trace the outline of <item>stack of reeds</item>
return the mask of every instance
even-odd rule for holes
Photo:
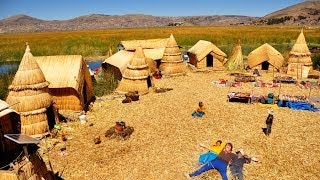
[[[243,56],[240,41],[238,41],[238,42],[233,50],[233,51],[230,57],[226,63],[226,70],[233,71],[237,70],[242,71],[244,70]]]
[[[122,75],[122,79],[119,84],[117,91],[121,93],[133,92],[137,91],[139,94],[144,95],[142,94],[147,94],[149,90],[148,80],[148,77],[151,82],[150,74],[150,70],[147,64],[145,56],[142,48],[138,47],[132,59],[127,66],[127,68]]]
[[[173,35],[171,34],[167,45],[164,52],[162,59],[161,58],[160,70],[164,72],[164,75],[176,75],[185,74],[186,72],[186,67],[182,59],[181,53],[175,39]]]
[[[25,134],[34,135],[42,134],[48,132],[48,127],[47,108],[51,105],[53,101],[48,88],[49,84],[46,80],[42,72],[30,51],[29,45],[27,45],[25,53],[19,66],[19,68],[9,88],[9,94],[6,100],[9,104],[19,103],[12,107],[12,108],[18,112],[21,116],[21,133]]]

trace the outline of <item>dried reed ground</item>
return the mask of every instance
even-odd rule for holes
[[[267,114],[267,110],[255,104],[231,103],[226,98],[229,88],[212,86],[211,81],[221,78],[230,79],[228,75],[220,72],[198,73],[188,72],[187,76],[167,78],[155,81],[157,87],[173,88],[173,90],[165,93],[156,94],[152,92],[140,97],[140,101],[124,104],[119,100],[96,101],[92,112],[87,112],[88,122],[85,126],[77,122],[68,122],[67,127],[63,127],[71,140],[67,141],[67,156],[59,156],[57,147],[50,151],[50,158],[55,172],[63,172],[64,179],[126,179],[130,180],[143,179],[149,180],[154,179],[186,179],[182,173],[193,171],[198,157],[204,150],[199,147],[200,142],[209,145],[214,140],[219,139],[234,143],[234,150],[244,148],[247,154],[258,158],[261,162],[245,165],[245,179],[320,179],[320,140],[320,118],[319,113],[308,111],[297,111],[287,108],[281,108],[275,111],[275,117],[270,137],[266,137],[262,132]],[[104,132],[120,120],[125,121],[129,126],[133,126],[135,130],[130,139],[125,141],[111,140],[104,137]],[[252,92],[258,94],[273,92],[278,96],[279,88],[254,88],[248,83],[241,87],[230,89],[232,91]],[[309,90],[301,89],[297,86],[292,85],[282,85],[281,94],[308,95]],[[191,117],[191,113],[197,105],[202,100],[207,108],[205,116],[201,119]],[[194,179],[221,179],[217,171],[209,171]],[[98,145],[93,144],[93,136],[98,133],[101,135],[102,143]],[[311,95],[320,95],[319,90],[313,89]],[[271,79],[271,75],[262,74],[262,79]],[[47,154],[43,154],[44,159],[47,159]],[[88,126],[91,122],[94,126]]]

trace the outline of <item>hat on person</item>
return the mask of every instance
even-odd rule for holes
[[[273,115],[274,113],[273,109],[268,109],[268,114],[269,114]]]
[[[244,157],[245,153],[243,149],[239,149],[236,153],[241,153]]]

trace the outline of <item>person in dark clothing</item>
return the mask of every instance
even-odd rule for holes
[[[245,154],[243,149],[239,149],[236,153],[236,155],[232,157],[230,166],[230,170],[234,180],[243,180],[243,168],[244,164],[248,164],[251,163],[251,160],[255,161],[257,159],[255,158],[250,158],[246,155]]]
[[[264,131],[265,135],[269,136],[271,134],[271,130],[273,122],[274,114],[273,110],[270,108],[268,110],[268,116],[266,120],[266,128],[263,128],[263,133]]]

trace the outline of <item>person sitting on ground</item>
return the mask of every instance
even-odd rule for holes
[[[232,157],[230,167],[231,173],[234,179],[241,180],[243,180],[243,167],[245,163],[247,164],[251,163],[251,159],[253,161],[257,161],[256,158],[249,158],[245,153],[243,149],[239,149],[236,153],[236,155]]]
[[[202,116],[206,113],[204,112],[205,108],[203,102],[199,102],[198,106],[194,112],[192,114],[193,117],[198,117],[202,118]]]
[[[205,164],[199,169],[189,174],[187,173],[184,175],[188,178],[200,175],[202,173],[212,169],[217,169],[219,172],[223,180],[228,180],[227,173],[227,165],[231,163],[231,159],[235,154],[232,153],[232,149],[233,147],[232,143],[226,143],[226,145],[223,151],[220,152],[218,158],[215,159]]]

